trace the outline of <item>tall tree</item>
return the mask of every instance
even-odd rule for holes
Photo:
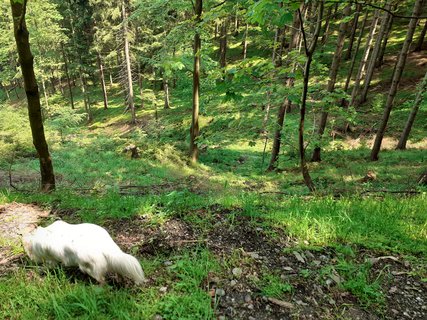
[[[50,191],[55,189],[55,179],[52,162],[45,136],[42,118],[39,92],[34,70],[33,56],[30,48],[29,35],[25,20],[26,12],[27,0],[20,1],[16,0],[11,0],[11,4],[14,27],[14,32],[17,48],[27,99],[30,125],[33,139],[33,143],[37,151],[39,158],[41,174],[41,189],[44,191]]]
[[[193,99],[192,118],[192,122],[190,130],[190,161],[194,163],[198,161],[199,150],[196,141],[199,135],[199,106],[200,84],[200,63],[201,47],[200,26],[203,8],[203,0],[196,0],[194,5],[195,21],[195,29],[196,27],[194,38],[194,55],[193,78]]]
[[[404,150],[406,147],[407,141],[417,114],[422,101],[423,101],[425,94],[427,90],[427,73],[426,73],[419,87],[417,95],[411,111],[403,131],[401,135],[397,146],[396,149]]]
[[[344,19],[350,14],[351,5],[346,5],[343,11],[343,20],[340,24],[336,47],[330,69],[329,78],[327,88],[327,92],[331,93],[334,92],[339,68],[341,61],[342,54],[346,35],[348,22]],[[321,138],[325,130],[328,116],[328,112],[323,110],[318,126],[317,131],[317,135]],[[320,145],[316,145],[314,149],[313,154],[311,160],[315,162],[321,161],[321,149]]]
[[[390,114],[392,110],[397,90],[399,85],[410,47],[416,27],[417,23],[417,18],[421,12],[423,0],[416,0],[414,6],[411,19],[409,23],[408,28],[404,42],[400,53],[397,60],[394,72],[390,89],[388,94],[386,103],[383,115],[380,126],[378,129],[374,143],[371,153],[371,161],[377,161],[381,146],[382,142],[386,129]]]
[[[305,65],[304,69],[303,82],[303,91],[301,99],[300,115],[299,132],[299,143],[300,165],[302,174],[306,185],[311,192],[315,192],[316,188],[309,173],[305,157],[304,132],[305,119],[308,90],[310,74],[310,69],[317,43],[320,32],[323,13],[323,1],[320,1],[319,5],[316,25],[310,45],[308,43],[304,29],[304,23],[302,17],[301,10],[298,8],[298,12],[301,24],[301,31],[302,31],[305,53],[307,59]]]
[[[133,85],[132,76],[131,63],[129,43],[128,24],[128,12],[127,14],[128,0],[123,0],[122,3],[123,28],[124,47],[124,51],[126,68],[127,90],[127,95],[128,105],[127,109],[130,109],[131,113],[131,123],[136,125],[136,117],[134,101]]]
[[[382,42],[386,33],[388,25],[389,25],[389,21],[392,17],[388,11],[391,9],[391,5],[388,3],[384,6],[385,10],[382,16],[381,21],[381,26],[376,38],[374,47],[372,51],[369,63],[367,69],[363,88],[359,97],[358,98],[358,103],[356,104],[361,104],[365,102],[368,94],[370,83],[372,79],[374,72],[375,67],[378,57],[380,53]]]
[[[427,18],[424,25],[424,26],[418,39],[416,46],[415,45],[414,51],[421,51],[423,46],[425,36],[427,32]]]

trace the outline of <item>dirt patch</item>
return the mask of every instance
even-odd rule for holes
[[[0,268],[5,268],[8,263],[17,257],[16,248],[20,247],[21,237],[22,235],[31,231],[36,228],[37,223],[40,219],[49,215],[49,212],[42,209],[34,205],[30,204],[11,203],[9,204],[0,206],[0,236],[1,234],[0,243]]]

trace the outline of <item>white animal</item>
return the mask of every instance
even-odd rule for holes
[[[102,285],[105,281],[105,274],[108,272],[114,272],[132,279],[136,284],[140,284],[144,282],[144,274],[140,264],[136,258],[123,252],[117,245],[105,229],[97,225],[88,223],[78,224],[71,224],[61,221],[57,221],[47,227],[39,227],[32,232],[23,236],[23,242],[24,248],[30,259],[38,263],[43,262],[50,266],[56,266],[59,262],[66,266],[78,266],[82,272],[86,273],[97,280]]]

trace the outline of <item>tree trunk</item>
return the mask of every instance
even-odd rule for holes
[[[306,185],[311,192],[314,192],[316,189],[314,184],[309,173],[305,157],[304,134],[304,127],[306,108],[306,103],[308,91],[310,73],[310,69],[311,63],[313,59],[313,55],[317,44],[320,31],[321,27],[321,23],[323,12],[323,0],[319,4],[318,16],[317,20],[316,27],[310,46],[308,46],[304,30],[302,15],[300,10],[298,9],[299,16],[301,24],[301,28],[303,33],[303,37],[305,52],[307,58],[304,69],[303,90],[301,101],[300,113],[299,134],[299,145],[300,161],[301,171]]]
[[[104,76],[104,71],[101,57],[98,51],[97,53],[97,59],[99,70],[100,81],[103,94],[104,110],[108,109],[108,100],[106,86]]]
[[[390,16],[388,22],[387,28],[384,36],[380,51],[378,55],[375,67],[378,68],[382,66],[384,62],[384,57],[388,41],[389,37],[392,27],[394,19],[394,17],[392,16]]]
[[[371,161],[378,161],[378,156],[384,135],[387,125],[390,114],[393,106],[394,100],[403,71],[416,27],[418,18],[412,18],[409,23],[407,32],[405,40],[397,61],[391,85],[387,99],[381,123],[377,133],[373,147],[371,153]],[[413,11],[412,17],[418,17],[420,14],[423,0],[416,0]]]
[[[277,118],[277,124],[273,140],[273,143],[270,161],[267,171],[272,171],[277,169],[277,162],[278,162],[281,145],[281,139],[283,127],[284,122],[286,113],[291,108],[292,102],[289,97],[285,97],[283,104],[279,108]],[[288,53],[298,47],[300,22],[298,11],[294,15],[293,22],[291,30],[291,36],[290,43],[288,49]],[[294,86],[294,78],[291,76],[295,73],[297,66],[295,62],[293,67],[286,81],[286,86],[290,88]],[[301,10],[303,10],[303,5],[301,5]]]
[[[348,60],[350,59],[352,55],[352,51],[356,33],[359,20],[359,18],[362,7],[359,3],[356,8],[356,12],[355,12],[352,26],[349,39],[349,42],[344,60]]]
[[[86,82],[81,67],[79,67],[79,75],[81,84],[81,88],[83,96],[85,112],[87,113],[87,118],[88,122],[91,122],[93,118],[92,117],[89,98],[87,94]]]
[[[246,24],[245,29],[245,31],[242,44],[243,50],[242,52],[243,58],[244,61],[247,57],[247,46],[248,42],[247,44],[248,32],[248,24]]]
[[[112,87],[114,85],[113,80],[112,72],[110,70],[109,74],[110,84]]]
[[[50,69],[51,74],[50,81],[52,88],[52,92],[53,94],[56,93],[55,79],[53,71],[54,70],[50,68]]]
[[[350,105],[355,107],[358,100],[357,98],[360,92],[361,80],[365,72],[366,65],[369,55],[371,48],[372,43],[377,26],[378,20],[378,15],[380,11],[376,10],[372,21],[369,34],[366,43],[366,47],[359,65],[358,72],[356,76],[351,96],[351,100]]]
[[[421,83],[421,85],[419,89],[413,106],[404,129],[402,133],[397,146],[396,149],[402,150],[406,149],[406,144],[411,130],[416,116],[426,91],[427,91],[427,73],[426,73]]]
[[[321,39],[321,44],[322,46],[326,43],[329,36],[330,21],[333,14],[332,12],[334,7],[331,5],[330,5],[326,14],[326,19],[325,24],[323,30],[323,35]]]
[[[144,103],[143,86],[143,80],[141,66],[140,62],[138,62],[138,84],[140,92],[141,106],[141,108],[144,108]]]
[[[193,97],[192,120],[192,124],[190,130],[190,160],[193,164],[198,161],[198,156],[199,152],[198,147],[196,141],[199,135],[199,105],[200,83],[200,65],[201,43],[200,32],[199,34],[198,28],[201,21],[201,17],[203,8],[203,0],[195,0],[196,30],[194,38],[194,59],[193,82]]]
[[[14,32],[22,75],[23,75],[25,92],[27,97],[29,118],[34,145],[38,154],[40,164],[41,180],[41,189],[44,191],[50,191],[55,189],[55,179],[52,162],[45,137],[41,111],[39,91],[34,72],[33,60],[33,56],[30,49],[29,34],[25,21],[26,5],[27,1],[25,0],[21,3],[11,0],[11,4],[14,27]]]
[[[381,26],[376,39],[367,70],[366,74],[363,88],[360,96],[358,100],[357,105],[363,104],[366,100],[369,88],[374,72],[376,62],[380,52],[381,48],[382,41],[386,32],[391,16],[388,12],[385,11],[381,19]],[[390,10],[391,6],[389,4],[385,4],[385,9]]]
[[[416,51],[417,52],[422,50],[424,40],[427,30],[427,20],[426,20],[423,28],[419,37],[416,45],[414,49],[414,51]]]
[[[359,50],[364,31],[368,17],[369,13],[367,10],[364,19],[360,28],[360,30],[355,50],[354,55],[353,55],[350,67],[344,87],[344,92],[347,92],[351,79],[353,73],[356,60]],[[346,100],[347,99],[343,98],[341,103],[341,107],[345,105]]]
[[[219,51],[220,57],[220,66],[221,68],[225,68],[227,64],[226,56],[227,48],[227,19],[226,19],[222,22],[220,30],[220,53]]]
[[[337,40],[336,48],[330,69],[329,78],[327,89],[327,92],[332,93],[335,89],[335,85],[340,64],[345,40],[346,36],[348,23],[346,22],[341,22],[339,28],[339,32]],[[322,112],[320,121],[317,130],[317,134],[320,140],[323,134],[326,127],[328,112]],[[315,146],[311,161],[317,162],[321,161],[321,149],[320,145]],[[350,13],[351,5],[347,5],[343,11],[343,17],[347,17]]]
[[[169,89],[168,80],[163,75],[163,80],[164,98],[164,109],[170,109],[170,102]]]
[[[64,67],[66,75],[69,92],[70,100],[71,104],[71,108],[74,109],[74,102],[71,83],[69,72],[68,69],[68,64],[64,48],[62,43],[61,42],[61,46],[63,57],[64,63]]]
[[[127,0],[123,0],[122,5],[123,25],[124,47],[124,51],[126,67],[126,74],[128,90],[128,109],[130,109],[132,118],[131,123],[136,125],[136,116],[134,102],[134,97],[132,77],[130,57],[129,41],[128,36],[128,25],[127,27],[128,22],[127,9],[126,11]]]
[[[46,89],[45,81],[43,77],[42,78],[42,84],[43,92],[45,103],[45,108],[48,109],[49,107],[48,101],[48,97]]]

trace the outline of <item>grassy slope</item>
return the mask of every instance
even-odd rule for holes
[[[146,89],[146,109],[137,111],[142,127],[134,129],[128,126],[129,114],[123,114],[122,96],[112,87],[109,110],[102,111],[99,91],[91,97],[99,103],[94,107],[95,120],[89,127],[83,124],[65,130],[62,143],[57,130],[48,123],[50,143],[58,180],[58,190],[49,195],[11,191],[5,188],[1,194],[1,202],[36,202],[46,207],[75,213],[69,220],[88,221],[102,224],[108,220],[143,216],[148,218],[148,225],[161,225],[171,218],[178,217],[200,231],[201,237],[212,229],[217,217],[208,209],[215,205],[230,211],[229,229],[239,223],[237,217],[248,216],[253,226],[268,230],[271,238],[291,237],[291,250],[305,247],[320,249],[325,247],[350,248],[357,253],[362,248],[369,248],[381,253],[410,256],[416,265],[422,265],[427,253],[427,200],[425,195],[410,197],[360,198],[356,193],[374,189],[403,190],[416,188],[416,178],[425,166],[425,149],[411,149],[403,152],[383,151],[379,162],[372,163],[367,160],[369,151],[363,142],[359,148],[350,149],[346,140],[330,142],[321,164],[310,164],[310,169],[321,194],[343,191],[345,197],[333,200],[332,196],[305,198],[306,191],[299,174],[293,135],[288,139],[280,165],[281,173],[264,173],[262,169],[263,138],[255,138],[256,145],[249,145],[252,139],[240,133],[260,129],[263,115],[258,109],[213,99],[203,110],[202,130],[211,132],[209,149],[201,154],[199,166],[190,167],[185,160],[188,136],[190,103],[188,91],[179,89],[172,92],[173,110],[161,110],[161,93],[155,101],[152,91]],[[77,279],[71,282],[61,270],[45,273],[31,267],[17,271],[0,279],[0,315],[4,318],[33,319],[35,313],[41,318],[124,319],[149,318],[158,313],[166,319],[212,318],[211,299],[200,286],[211,271],[223,277],[230,266],[239,266],[241,261],[232,256],[221,259],[202,246],[162,255],[144,257],[142,263],[147,276],[155,279],[153,284],[142,289],[99,287]],[[14,176],[22,179],[18,187],[26,189],[35,187],[38,165],[25,136],[21,138],[23,153],[13,159]],[[380,289],[362,278],[362,288],[350,283],[342,289],[353,293],[362,305],[382,304],[376,295]],[[281,284],[272,270],[257,284],[263,294],[280,298],[290,289],[286,284]],[[409,98],[407,90],[401,90],[392,117],[391,132],[400,127],[409,107],[399,102]],[[120,185],[153,186],[143,195],[119,195]],[[415,141],[426,136],[426,126],[421,120],[427,111],[424,105],[414,126]],[[121,150],[130,143],[135,143],[141,149],[141,158],[133,161]],[[381,111],[374,108],[375,116],[361,120],[360,126],[370,127],[378,120]],[[369,169],[375,171],[379,178],[375,181],[363,184],[359,181]],[[422,71],[410,64],[405,75],[406,79],[419,78]],[[298,116],[296,112],[287,117],[289,133],[295,128]],[[351,275],[354,265],[341,261],[342,276]],[[68,102],[56,95],[51,100],[53,105],[66,106]],[[390,69],[386,68],[374,81],[384,81]],[[154,119],[154,100],[158,108],[158,121]],[[164,268],[163,261],[173,261],[172,267]],[[1,170],[7,170],[8,162],[3,158]],[[375,294],[363,296],[364,289],[372,290]],[[26,118],[22,105],[15,107],[18,111]],[[158,290],[164,286],[169,287],[165,295]],[[381,99],[371,95],[371,103]],[[418,271],[425,279],[425,268]],[[11,112],[3,107],[1,112]]]

